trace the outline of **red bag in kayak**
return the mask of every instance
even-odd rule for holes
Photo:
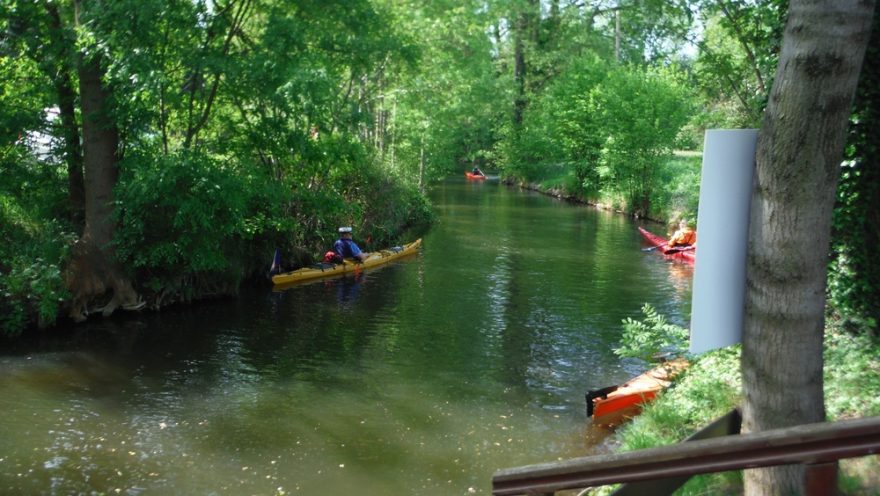
[[[323,260],[324,263],[343,263],[343,258],[336,253],[336,252],[331,250],[325,253]]]

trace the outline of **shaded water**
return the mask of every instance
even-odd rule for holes
[[[319,282],[275,293],[266,288],[245,291],[238,298],[113,319],[100,319],[69,329],[65,337],[18,344],[0,357],[0,494],[288,494],[429,495],[490,494],[492,474],[496,469],[589,454],[583,394],[586,390],[617,383],[644,370],[644,364],[613,356],[623,317],[639,317],[641,304],[649,302],[680,325],[689,308],[691,268],[642,251],[635,225],[625,217],[509,189],[494,182],[476,183],[451,180],[437,185],[431,193],[440,218],[417,255],[354,279]]]

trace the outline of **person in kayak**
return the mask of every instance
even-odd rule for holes
[[[340,227],[338,230],[340,237],[334,244],[333,250],[340,258],[353,258],[362,261],[367,257],[367,254],[361,251],[357,244],[352,239],[352,227]]]
[[[664,250],[678,249],[690,247],[696,244],[696,233],[686,220],[681,220],[679,223],[679,228],[670,238]]]
[[[478,166],[474,166],[472,171],[472,175],[479,176],[484,176],[483,172],[482,172]]]

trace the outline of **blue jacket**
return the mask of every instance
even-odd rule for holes
[[[339,255],[344,258],[354,258],[361,254],[361,250],[352,240],[348,239],[338,239],[334,244],[334,251]]]

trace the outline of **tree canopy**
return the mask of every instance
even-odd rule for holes
[[[262,276],[272,251],[278,247],[290,267],[305,263],[326,248],[338,225],[356,225],[367,250],[401,240],[430,224],[431,211],[424,192],[429,181],[476,166],[495,171],[506,181],[560,188],[583,200],[663,222],[696,217],[699,163],[678,151],[699,152],[705,128],[769,126],[766,113],[786,95],[774,94],[786,20],[801,3],[784,0],[436,0],[8,0],[0,3],[0,232],[0,331],[13,336],[31,325],[52,326],[63,308],[77,320],[98,309],[154,307],[235,290],[243,280]],[[855,330],[874,334],[878,321],[877,204],[877,20],[853,111],[838,108],[837,121],[850,123],[843,166],[828,152],[820,185],[827,210],[837,181],[829,292],[833,309]],[[776,158],[761,165],[766,179],[799,175]],[[819,287],[828,273],[821,269],[812,282]],[[810,263],[822,265],[822,252]]]

